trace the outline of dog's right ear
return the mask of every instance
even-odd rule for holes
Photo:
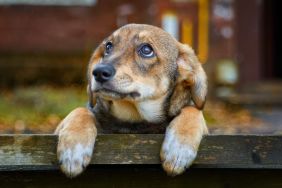
[[[88,84],[87,87],[87,91],[89,99],[89,103],[88,103],[90,108],[93,108],[95,106],[96,102],[96,97],[94,93],[92,91],[91,87],[93,87],[93,77],[92,73],[95,65],[100,62],[103,56],[103,48],[101,43],[96,49],[92,55],[88,64],[87,75]]]

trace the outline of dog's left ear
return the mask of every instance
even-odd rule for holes
[[[190,91],[191,96],[192,100],[197,108],[201,110],[204,106],[206,98],[207,92],[207,79],[206,74],[203,68],[201,63],[199,61],[192,48],[187,45],[182,44],[178,42],[179,54],[177,59],[177,63],[179,76],[177,79],[177,84],[181,84],[184,87],[189,89]],[[190,92],[186,90],[185,92]]]

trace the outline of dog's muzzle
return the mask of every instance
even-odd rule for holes
[[[109,64],[98,64],[95,68],[92,73],[94,77],[97,82],[102,83],[106,82],[112,79],[114,76],[116,72],[115,67],[114,69],[113,65]]]

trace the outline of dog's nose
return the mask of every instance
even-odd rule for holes
[[[112,79],[115,74],[115,70],[113,66],[110,64],[101,64],[97,65],[93,71],[93,75],[96,81],[102,83],[103,83],[110,80],[111,79]]]

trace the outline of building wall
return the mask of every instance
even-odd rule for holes
[[[146,23],[152,23],[153,21],[149,9],[151,4],[149,0],[136,1],[124,0],[102,0],[104,1],[99,1],[93,6],[83,7],[73,6],[75,7],[49,6],[0,6],[0,53],[35,53],[42,52],[46,53],[53,52],[57,53],[64,52],[79,52],[87,50],[91,50],[104,38],[119,26],[119,22],[123,20],[127,22]],[[125,12],[129,12],[126,16],[122,15]]]
[[[13,6],[0,6],[0,70],[2,77],[0,75],[0,85],[7,85],[11,79],[13,83],[17,83],[13,75],[20,75],[19,71],[32,69],[35,74],[25,75],[24,79],[19,79],[24,83],[33,83],[45,67],[49,65],[62,72],[68,65],[70,70],[80,71],[74,74],[77,81],[80,75],[84,75],[84,69],[76,67],[85,67],[92,51],[103,39],[120,26],[129,23],[144,23],[163,26],[165,16],[176,17],[179,40],[192,46],[200,57],[201,61],[205,63],[205,67],[208,74],[211,88],[224,83],[218,83],[218,65],[226,62],[239,68],[242,84],[248,80],[255,81],[259,80],[259,66],[262,62],[259,55],[261,44],[259,40],[260,34],[260,4],[255,0],[250,0],[250,2],[226,0],[111,0],[98,0],[94,6],[25,6],[21,5]],[[60,78],[60,73],[54,81],[57,82]],[[44,80],[51,80],[47,76]],[[252,7],[255,10],[249,11]],[[70,83],[73,79],[68,79]],[[249,68],[253,70],[248,72]]]

